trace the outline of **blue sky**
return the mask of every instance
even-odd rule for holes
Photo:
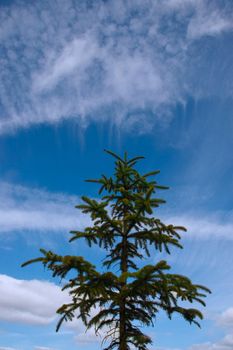
[[[83,243],[68,244],[69,230],[85,227],[89,220],[73,208],[83,194],[96,197],[96,188],[83,181],[88,178],[111,173],[113,162],[103,151],[104,147],[121,154],[126,150],[131,156],[143,155],[147,158],[138,166],[143,171],[160,168],[159,182],[171,187],[164,195],[168,203],[155,213],[167,222],[184,225],[189,229],[182,239],[184,250],[165,257],[173,265],[173,271],[189,275],[194,282],[207,285],[214,292],[208,298],[201,330],[176,317],[170,322],[162,312],[157,318],[155,327],[148,330],[154,340],[153,350],[229,350],[233,348],[233,254],[233,213],[232,209],[233,171],[233,64],[233,5],[231,1],[200,0],[116,1],[51,1],[1,1],[0,8],[0,230],[1,237],[0,254],[0,350],[60,350],[82,348],[88,350],[100,349],[100,345],[92,330],[88,333],[79,321],[64,326],[60,333],[55,333],[57,307],[70,299],[68,295],[60,291],[60,281],[56,281],[40,266],[20,267],[21,263],[30,258],[38,256],[38,249],[42,247],[64,254],[85,255],[98,265],[103,253],[95,249],[90,250]],[[155,253],[150,262],[155,262],[162,257]]]

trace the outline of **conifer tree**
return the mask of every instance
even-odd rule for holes
[[[75,318],[80,318],[88,329],[93,326],[97,334],[101,330],[105,331],[106,350],[128,350],[132,349],[147,350],[152,341],[150,337],[142,332],[142,327],[152,325],[159,310],[164,310],[170,319],[173,313],[179,313],[187,322],[199,325],[198,319],[203,319],[202,313],[197,309],[187,307],[187,303],[199,303],[205,306],[203,299],[210,292],[208,288],[192,283],[190,279],[182,275],[168,273],[170,266],[163,260],[153,264],[149,264],[139,268],[138,263],[150,255],[152,251],[164,251],[169,254],[172,246],[182,248],[180,241],[180,232],[187,230],[183,227],[163,223],[156,215],[156,208],[165,201],[157,197],[157,191],[168,188],[158,185],[156,181],[150,179],[155,177],[160,171],[153,171],[142,175],[135,169],[136,163],[144,157],[128,158],[126,153],[123,158],[110,151],[105,151],[115,158],[115,172],[110,178],[104,175],[99,179],[86,181],[99,184],[99,200],[91,199],[85,196],[82,197],[83,204],[77,205],[78,209],[90,216],[93,224],[82,231],[71,231],[72,235],[70,241],[78,240],[84,238],[90,247],[97,246],[102,247],[106,252],[106,257],[102,263],[102,272],[98,271],[94,265],[80,256],[61,256],[41,248],[42,257],[25,262],[22,266],[37,262],[41,262],[47,268],[52,271],[53,276],[65,278],[72,269],[76,274],[64,285],[63,290],[68,290],[71,298],[70,303],[61,306],[57,311],[61,318],[57,325],[58,331],[63,321],[71,321]],[[91,317],[91,311],[96,306],[98,311]]]

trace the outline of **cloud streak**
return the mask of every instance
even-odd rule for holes
[[[79,201],[78,197],[60,193],[52,193],[45,190],[29,188],[23,186],[6,183],[0,183],[0,194],[1,198],[0,211],[0,222],[1,232],[20,231],[53,231],[64,232],[78,227],[82,228],[88,224],[88,217],[83,215],[77,210],[73,208]]]
[[[188,230],[187,236],[185,233],[185,237],[189,238],[188,237],[200,239],[222,239],[233,240],[233,222],[232,213],[213,213],[209,214],[202,214],[201,216],[197,214],[192,215],[188,214],[184,215],[179,215],[167,218],[166,221],[174,224],[179,225],[185,226]]]
[[[0,182],[0,194],[1,198],[0,209],[0,222],[1,232],[41,231],[42,232],[48,231],[55,232],[66,232],[75,229],[82,229],[91,223],[89,217],[83,214],[78,210],[73,207],[81,202],[79,197],[66,194],[49,192],[43,189],[26,187],[18,184],[13,184],[4,182]],[[220,239],[233,240],[233,217],[231,212],[217,212],[202,214],[203,215],[182,212],[182,214],[177,211],[174,215],[170,214],[163,215],[163,220],[168,223],[185,226],[189,232],[184,236],[200,239]]]
[[[33,349],[36,350],[55,350],[55,348],[47,347],[37,346]]]
[[[151,127],[144,121],[149,117],[149,124],[170,122],[172,108],[178,103],[183,103],[189,93],[206,95],[207,90],[202,81],[195,78],[203,68],[202,52],[208,42],[208,36],[215,38],[222,34],[232,30],[232,20],[229,5],[220,7],[216,2],[186,0],[188,1],[173,0],[162,2],[145,1],[109,2],[95,1],[89,7],[86,2],[73,3],[69,0],[65,4],[59,1],[48,4],[45,0],[32,4],[25,2],[2,7],[0,18],[2,24],[0,32],[2,56],[1,60],[0,109],[0,133],[5,133],[43,123],[56,124],[63,120],[72,119],[84,127],[91,122],[107,121],[121,128],[124,124],[124,130],[129,131],[136,125],[139,132],[151,132]],[[229,87],[231,80],[230,67],[222,78],[228,88],[220,93],[229,94],[233,91]],[[213,77],[209,75],[207,68],[207,79],[212,87]],[[213,57],[213,67],[219,68]]]

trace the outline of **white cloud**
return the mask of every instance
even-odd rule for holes
[[[226,335],[223,339],[218,342],[213,343],[209,342],[204,343],[200,344],[196,344],[190,347],[188,350],[231,350],[233,347],[233,335]]]
[[[0,182],[0,194],[1,198],[0,209],[0,226],[2,232],[25,231],[47,231],[66,232],[75,229],[79,229],[83,228],[91,223],[90,218],[73,207],[80,202],[80,197],[59,193],[54,193],[38,188],[32,188],[4,182]],[[198,239],[207,239],[211,238],[233,240],[233,215],[231,212],[221,213],[216,212],[199,215],[194,213],[192,214],[182,212],[174,215],[170,214],[166,214],[163,218],[165,222],[184,226],[188,229],[188,233],[183,236],[188,237],[194,237]]]
[[[56,312],[57,308],[69,300],[67,293],[61,292],[61,288],[50,282],[35,280],[21,280],[5,275],[0,275],[0,292],[1,296],[0,305],[0,317],[1,321],[5,321],[17,323],[39,325],[45,325],[50,323],[57,319]]]
[[[198,5],[196,8],[196,14],[191,20],[188,27],[187,34],[189,38],[193,39],[197,39],[202,37],[206,35],[214,36],[220,34],[233,28],[232,18],[229,18],[228,14],[220,11],[210,4],[208,6],[204,6],[204,3],[201,1],[197,1]]]
[[[219,324],[227,328],[231,328],[233,332],[233,307],[232,307],[230,308],[229,308],[223,312],[220,316],[217,321],[218,321]]]
[[[0,350],[18,350],[16,348],[8,347],[0,347]]]
[[[61,287],[47,281],[32,279],[34,280],[27,280],[17,279],[7,275],[0,274],[0,292],[1,296],[0,305],[0,321],[5,321],[16,324],[43,325],[47,325],[58,320],[58,317],[56,311],[60,306],[70,301],[70,297],[67,291],[61,291]],[[77,343],[88,343],[99,342],[100,338],[96,336],[93,328],[85,332],[86,328],[80,319],[75,319],[71,322],[65,322],[63,326],[63,333],[65,334],[67,329],[71,334]],[[44,346],[35,346],[34,350],[57,350],[52,348]],[[0,350],[13,350],[13,348],[0,347]],[[94,316],[98,310],[98,308],[92,310],[91,314]]]
[[[138,132],[150,132],[154,123],[170,121],[171,111],[176,102],[184,102],[187,94],[195,94],[197,89],[204,94],[209,93],[203,81],[197,78],[202,60],[202,46],[192,46],[196,39],[208,35],[214,36],[231,29],[232,18],[230,10],[219,6],[217,2],[186,0],[172,0],[164,2],[145,1],[109,2],[95,1],[92,7],[88,7],[87,3],[77,3],[67,0],[66,3],[41,1],[37,3],[14,4],[2,7],[0,17],[1,24],[0,35],[3,53],[1,60],[0,90],[1,104],[0,134],[37,124],[46,123],[55,124],[65,119],[73,119],[85,126],[92,121],[107,120],[127,131],[133,131],[135,123]],[[226,95],[231,93],[231,73],[220,77],[227,88],[220,91]],[[150,116],[143,129],[143,121],[150,112]],[[192,80],[194,76],[197,81],[195,89]],[[212,81],[205,79],[212,87]],[[194,64],[197,58],[200,65]]]
[[[55,348],[47,347],[39,346],[37,346],[33,349],[36,350],[55,350]]]
[[[198,239],[223,239],[233,240],[233,220],[232,213],[218,213],[214,212],[212,213],[204,214],[200,215],[196,214],[181,214],[176,216],[168,217],[167,216],[166,221],[175,225],[180,225],[185,227],[188,229],[188,233],[182,236],[189,237],[193,238],[194,237]]]
[[[187,37],[191,40],[201,38],[207,35],[212,36],[218,35],[233,28],[232,19],[228,14],[229,9],[227,5],[221,7],[215,6],[218,4],[214,1],[209,2],[201,0],[168,0],[165,6],[170,10],[177,11],[183,15],[190,16],[188,23],[187,30]]]
[[[52,231],[65,232],[86,226],[89,218],[73,207],[79,202],[79,197],[67,195],[60,193],[52,193],[42,189],[28,188],[23,186],[0,182],[0,193],[1,197],[0,212],[0,222],[1,232],[16,231],[23,231],[27,230],[36,231]]]
[[[83,74],[83,71],[92,63],[93,59],[97,58],[99,54],[99,49],[96,45],[95,40],[88,36],[79,39],[75,39],[64,48],[60,55],[50,62],[48,62],[47,67],[43,69],[42,74],[35,75],[33,80],[34,84],[34,88],[36,92],[52,89],[58,82],[67,77],[70,79],[70,74],[76,73],[76,78],[80,79]]]
[[[94,330],[90,330],[92,331],[84,332],[81,333],[75,337],[75,342],[76,340],[77,344],[86,344],[93,343],[98,344],[100,341],[101,340],[100,337],[95,334]]]
[[[221,315],[216,318],[216,323],[218,326],[222,326],[227,332],[227,333],[223,338],[218,341],[214,342],[207,342],[200,344],[195,344],[191,346],[188,350],[231,350],[233,347],[233,308],[231,307],[224,311]]]
[[[182,350],[177,348],[172,348],[168,347],[170,348],[166,347],[158,347],[151,349],[154,350]]]

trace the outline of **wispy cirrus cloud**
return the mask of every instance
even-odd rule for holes
[[[0,226],[2,232],[37,231],[53,231],[62,232],[76,228],[82,229],[90,223],[89,217],[73,207],[80,202],[80,197],[63,193],[55,193],[47,191],[44,189],[27,187],[15,184],[4,182],[0,182],[0,193],[1,197],[0,210]],[[188,232],[187,237],[194,237],[198,239],[207,239],[211,238],[233,240],[233,214],[230,212],[221,212],[203,213],[201,216],[197,213],[185,213],[182,208],[182,214],[177,212],[172,215],[171,213],[163,214],[163,218],[165,222],[184,226],[188,228]]]
[[[197,39],[206,36],[210,36],[214,37],[215,36],[223,33],[229,30],[232,30],[233,26],[231,18],[228,16],[229,4],[225,3],[225,6],[218,8],[215,2],[207,2],[201,0],[191,1],[188,0],[183,3],[190,3],[195,4],[194,9],[195,15],[191,19],[188,25],[187,34],[188,38],[193,39]]]
[[[230,212],[223,213],[213,212],[214,213],[202,214],[201,216],[197,214],[192,214],[194,215],[188,213],[183,215],[182,214],[166,218],[166,221],[179,225],[184,226],[188,229],[188,233],[185,237],[194,237],[200,239],[213,239],[211,240],[218,239],[222,239],[224,238],[228,240],[233,240],[233,214]]]
[[[57,350],[54,348],[41,346],[37,346],[33,349],[36,350]]]
[[[94,1],[91,5],[86,2],[73,3],[69,0],[65,3],[43,1],[31,4],[27,2],[16,2],[8,6],[2,6],[0,18],[2,24],[0,32],[2,56],[1,60],[0,109],[0,134],[42,123],[57,123],[62,120],[73,119],[84,126],[93,121],[107,120],[129,131],[136,125],[138,132],[150,132],[154,123],[170,121],[172,107],[178,102],[183,103],[187,94],[200,94],[205,95],[210,93],[201,79],[196,78],[203,69],[203,56],[208,45],[208,36],[216,37],[232,29],[231,4],[220,6],[217,1],[188,1],[173,0],[162,2],[147,1],[111,2]],[[232,71],[224,54],[225,65],[229,68],[221,79],[227,88],[218,92],[231,95]],[[220,70],[217,63],[220,52],[210,51],[213,69]],[[210,70],[206,69],[206,79],[211,89],[214,81]]]
[[[33,188],[5,182],[0,182],[0,194],[1,198],[0,209],[0,226],[2,232],[42,231],[49,231],[66,232],[73,229],[81,229],[90,224],[91,222],[89,217],[73,207],[80,202],[80,197],[63,193],[53,193],[40,188]],[[176,211],[174,214],[170,213],[163,214],[163,218],[165,222],[187,227],[188,231],[187,237],[202,239],[220,239],[233,240],[233,215],[231,211],[225,212],[213,212],[198,214],[200,213],[184,212],[182,208],[182,213]]]
[[[83,215],[77,210],[73,208],[80,200],[75,196],[59,193],[52,193],[42,189],[30,188],[18,185],[1,182],[0,187],[1,202],[0,207],[0,222],[1,232],[18,231],[53,231],[62,232],[73,229],[78,227],[81,228],[87,225],[89,221],[87,217]]]

